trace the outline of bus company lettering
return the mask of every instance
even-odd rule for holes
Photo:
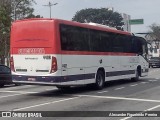
[[[45,49],[43,48],[22,48],[18,49],[18,54],[45,54]]]

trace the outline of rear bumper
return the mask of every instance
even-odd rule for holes
[[[15,83],[28,84],[43,85],[53,85],[57,86],[62,85],[71,85],[69,86],[75,85],[73,86],[77,85],[81,85],[85,83],[83,82],[87,79],[94,79],[95,75],[96,74],[93,73],[89,74],[80,74],[76,75],[62,76],[34,76],[18,75],[12,75],[12,81]],[[78,84],[77,82],[78,80]]]
[[[66,86],[73,86],[78,85],[75,79],[70,79],[70,77],[64,76],[27,76],[13,75],[12,78],[13,83],[17,84],[21,84],[36,85],[40,85],[55,86],[63,86],[61,85]]]
[[[40,82],[36,82],[22,81],[14,81],[12,82],[16,84],[20,84],[33,85],[41,85],[46,86],[44,85],[49,86],[60,86],[62,84],[58,83],[52,83]]]
[[[29,84],[33,84],[31,83],[36,84],[52,84],[52,85],[56,84],[60,84],[62,81],[62,77],[58,76],[29,76],[17,75],[13,75],[12,77],[12,81],[15,83],[22,83],[26,84],[24,83]]]

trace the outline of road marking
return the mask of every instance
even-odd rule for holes
[[[156,82],[158,80],[148,80],[151,82]]]
[[[13,95],[1,96],[0,99],[3,98],[15,96],[21,95],[23,94],[13,94]]]
[[[142,82],[140,83],[145,84],[150,83],[148,82]]]
[[[117,88],[114,90],[118,90],[126,88],[124,87],[119,87],[121,88]]]
[[[160,100],[156,100],[146,99],[132,98],[120,97],[106,96],[101,96],[87,95],[79,95],[77,96],[84,97],[90,97],[97,98],[110,99],[116,99],[119,100],[117,99],[122,100],[137,101],[147,102],[160,103]]]
[[[151,108],[145,110],[139,113],[142,113],[156,109],[160,107],[160,105],[156,105],[158,106],[155,106]],[[126,120],[131,118],[133,117],[127,117],[120,119],[121,120]]]
[[[10,93],[17,93],[28,94],[37,93],[39,92],[35,92],[23,91],[0,91],[0,92],[4,92],[5,94],[5,92]]]
[[[160,79],[160,78],[154,78],[156,79]]]
[[[120,119],[121,120],[126,120],[131,118],[133,117],[127,117]]]
[[[48,91],[53,90],[57,90],[57,88],[51,88],[49,89],[44,89]]]
[[[96,92],[99,93],[105,93],[109,91],[102,91],[100,92]]]
[[[31,94],[35,93],[39,93],[37,92],[33,92],[21,91],[0,91],[2,94],[2,92],[6,93],[4,92],[13,93],[18,93],[20,94],[16,94],[4,96],[0,96],[0,99],[3,98],[16,96],[25,94],[29,94],[33,93]]]
[[[150,111],[156,109],[160,107],[160,105],[156,105],[158,106],[155,106],[144,111]]]
[[[75,99],[80,98],[80,96],[78,97],[76,97],[65,99],[60,100],[56,101],[48,102],[40,104],[30,106],[21,108],[15,109],[12,111],[17,111],[31,108],[42,106],[56,103],[67,101]]]
[[[20,86],[13,86],[2,88],[2,90],[9,90],[20,89],[31,88],[36,86],[30,85],[22,85]]]
[[[136,86],[139,84],[134,84],[129,86],[132,86],[130,87]]]

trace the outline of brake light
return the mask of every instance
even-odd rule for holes
[[[51,73],[52,73],[56,72],[58,68],[57,67],[57,59],[54,57],[52,57],[52,61],[50,74]]]
[[[10,65],[11,71],[15,72],[14,65],[14,61],[12,56],[10,59]]]

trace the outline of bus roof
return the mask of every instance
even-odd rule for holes
[[[102,25],[98,24],[100,25],[94,25],[98,23],[93,24],[89,24],[89,23],[86,24],[74,21],[65,20],[53,18],[49,19],[51,18],[29,18],[31,19],[28,19],[18,20],[13,23],[19,22],[28,21],[36,21],[36,20],[40,21],[38,20],[42,21],[46,20],[45,21],[47,20],[50,21],[50,20],[54,21],[59,24],[66,24],[76,26],[87,28],[98,30],[100,30],[104,31],[117,33],[121,34],[132,35],[132,33],[120,30],[114,29],[110,27],[106,26],[107,27],[103,27],[106,25]]]

